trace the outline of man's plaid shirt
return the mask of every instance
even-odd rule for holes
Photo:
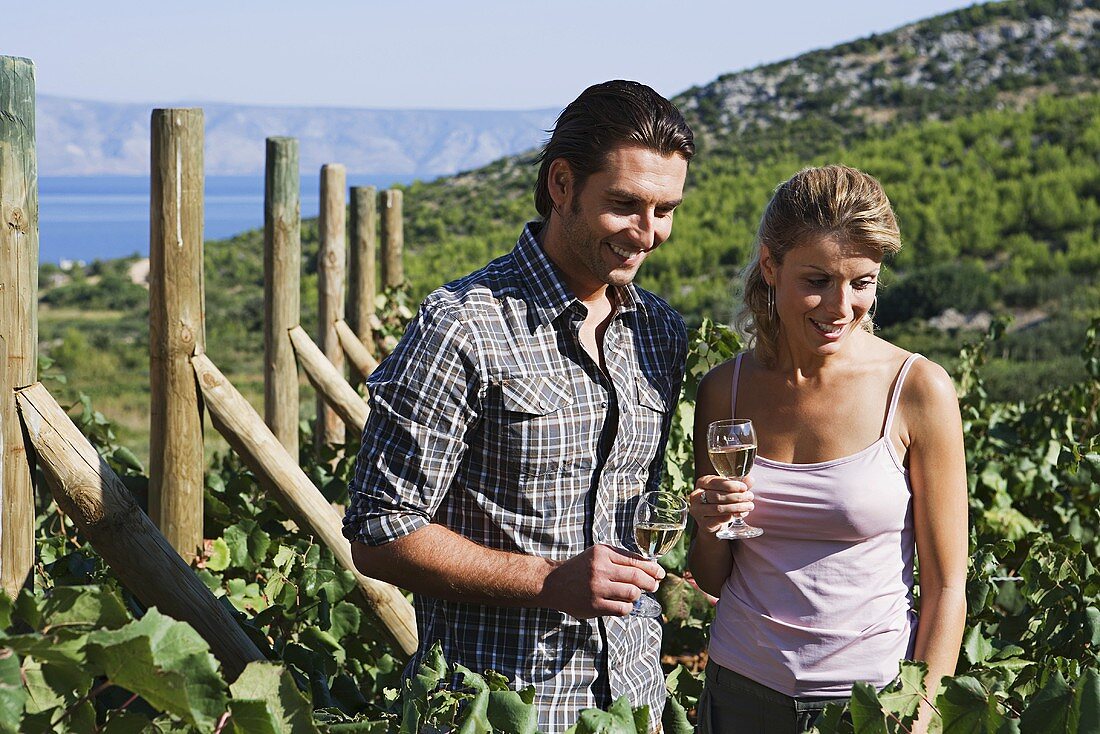
[[[489,548],[565,561],[597,542],[634,550],[632,515],[639,493],[659,487],[670,420],[678,399],[686,353],[686,332],[680,316],[660,299],[633,286],[617,289],[618,308],[603,340],[606,373],[583,351],[578,334],[587,309],[570,292],[534,237],[540,224],[528,224],[513,251],[472,274],[438,289],[425,300],[400,343],[368,380],[371,409],[355,471],[343,534],[367,545],[383,545],[433,521]],[[610,617],[582,621],[552,609],[500,607],[451,602],[417,594],[414,601],[421,647],[405,673],[415,671],[423,654],[438,640],[448,661],[482,672],[490,668],[512,678],[516,687],[535,686],[540,730],[559,733],[574,723],[581,708],[605,707],[623,694],[636,706],[647,703],[658,721],[665,696],[659,659],[660,627],[656,620]]]

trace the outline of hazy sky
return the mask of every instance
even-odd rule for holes
[[[194,0],[170,3],[159,0],[40,0],[9,5],[0,24],[0,54],[30,57],[35,62],[38,92],[87,99],[166,105],[186,101],[397,108],[519,109],[563,106],[589,84],[611,78],[638,79],[669,96],[718,76],[897,27],[912,21],[975,3],[957,0],[751,0],[554,0],[545,3],[526,0],[387,0],[315,0],[307,10],[302,0]]]

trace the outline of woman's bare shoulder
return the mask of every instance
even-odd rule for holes
[[[943,418],[958,414],[958,400],[953,380],[943,367],[929,358],[915,360],[906,379],[901,397],[905,413],[927,419]]]
[[[732,396],[732,387],[736,364],[736,356],[719,364],[712,368],[705,374],[700,383],[697,394],[697,410],[704,409],[708,414],[718,414],[724,410],[728,412]]]

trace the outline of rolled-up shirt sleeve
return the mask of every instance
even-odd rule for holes
[[[343,533],[350,540],[376,546],[398,539],[429,523],[446,496],[467,447],[466,435],[478,418],[481,384],[479,362],[470,333],[452,304],[438,303],[423,305],[393,353],[385,359],[368,380],[370,412],[349,490],[350,502],[344,518]]]

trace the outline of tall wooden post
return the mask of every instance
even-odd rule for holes
[[[0,238],[0,435],[0,579],[4,591],[13,598],[23,585],[33,564],[34,493],[30,468],[13,390],[33,384],[37,379],[38,200],[35,137],[35,67],[29,59],[0,56]]]
[[[403,221],[402,217],[403,193],[398,189],[388,189],[383,194],[381,225],[383,244],[383,254],[382,263],[384,288],[400,287],[404,283],[403,260]]]
[[[318,346],[338,370],[343,371],[344,355],[338,339],[335,323],[343,318],[345,273],[346,267],[346,169],[341,164],[327,164],[322,166],[320,188],[320,208],[318,230],[320,240],[317,265],[319,297],[318,308],[319,317]],[[343,443],[345,429],[340,417],[319,395],[317,399],[317,424],[315,439],[317,446]]]
[[[358,339],[373,352],[373,333],[371,323],[375,312],[376,282],[376,208],[377,193],[375,187],[351,187],[350,225],[349,291],[347,309],[347,322]],[[361,382],[361,376],[355,374],[352,381],[353,386]]]
[[[265,304],[264,349],[265,422],[291,457],[297,458],[299,454],[298,428],[299,414],[299,398],[297,366],[288,331],[300,323],[300,285],[301,255],[299,150],[297,139],[286,137],[271,137],[266,140],[266,156],[264,226],[264,290]]]
[[[202,546],[203,495],[203,443],[201,407],[190,356],[204,350],[203,217],[203,110],[195,109],[154,109],[151,118],[150,285],[150,378],[151,398],[149,515],[173,547],[189,562]]]

